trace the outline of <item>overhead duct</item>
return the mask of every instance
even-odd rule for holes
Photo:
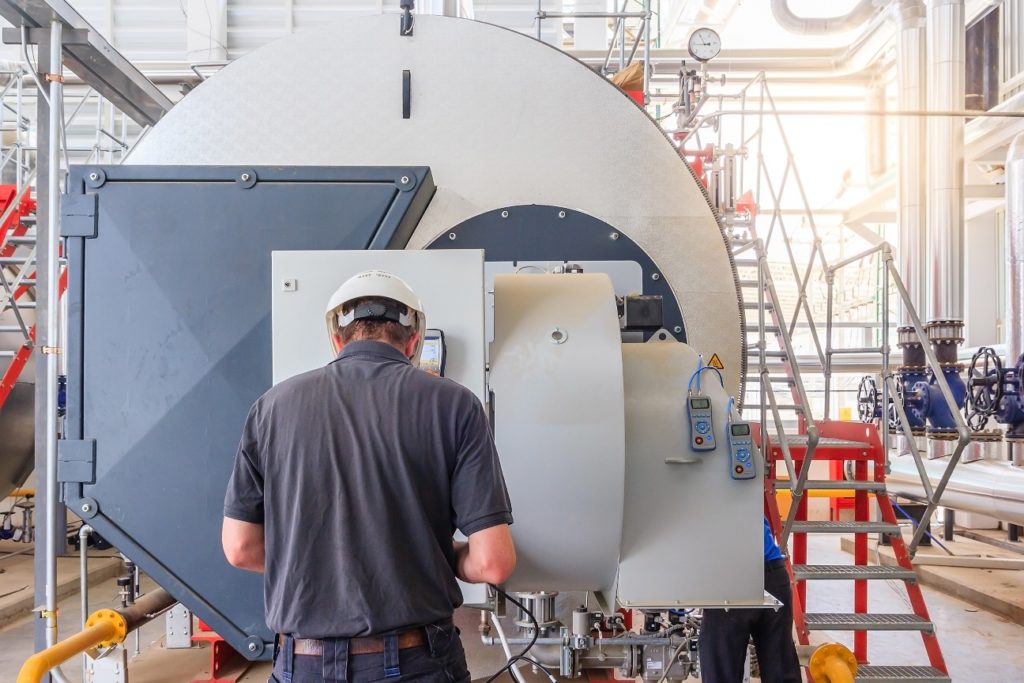
[[[928,190],[928,224],[930,264],[928,280],[930,292],[929,319],[962,319],[964,283],[963,252],[963,192],[964,120],[958,116],[929,117],[927,139],[929,154],[927,166]],[[928,39],[928,104],[931,111],[954,111],[963,109],[965,100],[965,13],[963,0],[934,0],[929,4],[927,15]]]
[[[821,35],[846,32],[857,28],[866,22],[875,11],[873,0],[861,0],[847,15],[832,17],[818,17],[810,18],[797,16],[788,5],[788,0],[772,0],[771,7],[773,15],[779,25],[789,32],[804,35]]]

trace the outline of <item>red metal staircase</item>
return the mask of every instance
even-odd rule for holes
[[[853,462],[854,480],[808,480],[806,490],[852,489],[854,493],[854,520],[811,521],[807,519],[807,497],[794,498],[793,503],[798,506],[792,533],[792,551],[786,558],[793,584],[794,620],[799,643],[809,645],[811,631],[853,631],[854,651],[859,664],[856,681],[950,681],[935,631],[886,490],[885,477],[885,454],[875,425],[857,422],[823,421],[816,423],[821,438],[813,454],[813,460]],[[873,631],[919,631],[929,662],[927,666],[886,665],[869,664],[868,634]],[[854,609],[852,613],[810,611],[807,600],[806,581],[833,580],[853,581]],[[808,557],[807,534],[854,534],[854,563],[847,565],[825,565],[809,563]],[[876,580],[903,581],[913,611],[908,613],[873,613],[868,610],[868,584]],[[791,482],[776,477],[783,455],[781,445],[770,441],[765,453],[769,468],[765,491],[766,514],[776,538],[781,538],[783,526],[776,497],[776,485],[787,490]],[[868,534],[887,535],[892,545],[899,567],[868,565]],[[807,449],[807,437],[789,436],[787,446],[799,472]],[[879,516],[873,520],[871,496],[877,501]]]

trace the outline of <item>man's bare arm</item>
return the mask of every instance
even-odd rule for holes
[[[238,568],[263,573],[265,565],[265,554],[264,525],[224,517],[222,532],[222,545],[226,559],[232,565]]]
[[[456,554],[456,573],[459,578],[469,583],[482,583],[501,584],[510,576],[516,565],[516,555],[508,524],[501,524],[484,529],[470,535],[467,542],[454,542]]]

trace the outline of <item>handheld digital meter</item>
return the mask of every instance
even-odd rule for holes
[[[715,449],[717,443],[713,421],[711,401],[707,395],[692,394],[687,397],[687,409],[690,426],[690,447],[696,451],[710,451]]]
[[[427,329],[424,337],[419,367],[429,373],[440,376],[444,376],[446,361],[446,344],[443,330],[437,329]]]
[[[733,479],[741,480],[754,478],[756,474],[753,457],[756,451],[752,437],[750,424],[746,422],[737,422],[729,421],[727,433],[729,441],[730,463],[730,474]]]

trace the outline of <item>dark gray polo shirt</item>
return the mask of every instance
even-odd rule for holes
[[[288,379],[266,392],[249,411],[223,508],[226,517],[265,525],[266,556],[265,599],[267,625],[272,631],[313,638],[365,636],[429,624],[448,617],[463,602],[454,571],[453,533],[456,528],[468,535],[492,526],[512,522],[511,509],[492,435],[481,403],[470,390],[450,380],[433,376],[412,366],[398,350],[382,342],[360,341],[346,345],[337,359],[325,367]]]

